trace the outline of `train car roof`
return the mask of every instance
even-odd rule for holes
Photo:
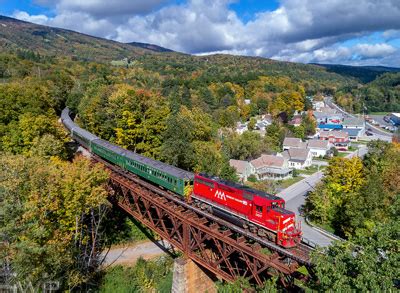
[[[294,216],[294,212],[290,211],[280,207],[273,207],[273,210],[280,212],[282,214],[288,215],[292,215],[293,214]]]
[[[131,151],[127,151],[125,155],[126,155],[126,157],[143,163],[154,168],[169,174],[175,177],[182,179],[186,179],[193,180],[194,176],[194,174],[185,170],[176,167],[144,156],[138,154]]]
[[[222,179],[216,176],[211,176],[207,174],[203,173],[198,174],[204,177],[226,185],[232,187],[243,190],[271,200],[280,200],[283,198],[265,192],[248,187],[240,184]]]
[[[137,161],[161,171],[169,174],[175,177],[182,179],[186,179],[193,180],[194,174],[192,173],[168,164],[143,156],[131,151],[125,149],[109,142],[104,140],[99,139],[94,141],[93,142],[108,148],[115,152],[128,158]]]
[[[89,141],[97,139],[99,139],[98,137],[84,129],[80,127],[75,123],[73,121],[70,117],[69,114],[69,108],[67,107],[63,109],[62,112],[61,116],[63,124],[70,127],[74,130],[73,131],[86,137],[90,140]]]
[[[97,140],[92,141],[92,143],[100,145],[106,148],[111,150],[116,153],[120,155],[124,155],[127,151],[127,150],[121,147],[111,143],[105,140],[101,139],[97,139]]]
[[[90,132],[78,126],[74,123],[75,126],[74,126],[73,130],[74,132],[82,135],[87,138],[88,138],[89,141],[96,140],[100,138]]]

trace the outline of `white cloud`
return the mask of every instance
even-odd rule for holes
[[[354,47],[354,51],[357,55],[358,54],[364,58],[373,58],[387,56],[392,54],[396,52],[397,50],[393,46],[383,43],[379,43],[381,44],[359,44]]]
[[[199,54],[221,52],[269,57],[286,60],[305,62],[360,62],[360,60],[375,60],[389,54],[394,54],[399,50],[388,44],[361,44],[348,48],[341,46],[341,42],[358,37],[367,36],[378,31],[384,31],[383,38],[390,39],[400,38],[400,0],[361,0],[357,1],[339,0],[281,0],[280,5],[276,10],[257,13],[253,20],[245,23],[228,7],[232,0],[191,0],[182,4],[172,4],[167,0],[149,0],[145,1],[129,0],[104,1],[100,0],[36,0],[36,3],[52,7],[56,13],[56,17],[48,18],[43,15],[30,15],[25,12],[15,12],[14,17],[33,22],[67,28],[102,37],[110,38],[123,42],[133,41],[154,43],[169,48],[180,51]]]
[[[29,22],[40,24],[48,24],[46,23],[50,20],[49,19],[46,15],[30,15],[26,12],[22,11],[15,11],[13,15],[15,18]]]

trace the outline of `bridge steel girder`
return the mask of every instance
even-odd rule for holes
[[[242,276],[260,285],[271,276],[280,276],[283,283],[287,285],[287,280],[293,280],[298,273],[296,271],[300,264],[293,260],[286,257],[279,253],[263,250],[261,245],[245,236],[241,235],[230,229],[228,225],[222,225],[203,215],[197,213],[178,203],[183,200],[169,193],[169,197],[175,198],[175,200],[159,194],[150,189],[159,188],[146,184],[140,184],[140,180],[131,180],[124,176],[115,172],[111,172],[108,186],[110,191],[110,201],[117,205],[160,236],[197,263],[227,281],[233,281]]]

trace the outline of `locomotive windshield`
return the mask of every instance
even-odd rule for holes
[[[285,204],[284,203],[272,202],[272,208],[285,208]]]

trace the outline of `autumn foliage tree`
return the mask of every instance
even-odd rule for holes
[[[48,160],[41,158],[26,158],[19,155],[4,155],[0,156],[0,200],[2,204],[0,208],[0,213],[3,217],[0,228],[0,233],[7,244],[6,258],[0,261],[8,261],[16,275],[14,281],[30,282],[35,286],[48,280],[53,281],[60,281],[62,288],[69,289],[77,288],[91,279],[97,272],[98,267],[101,262],[100,256],[103,238],[101,234],[105,211],[107,193],[104,186],[109,175],[99,165],[91,166],[86,159],[78,158],[72,163],[64,162],[57,159]]]

